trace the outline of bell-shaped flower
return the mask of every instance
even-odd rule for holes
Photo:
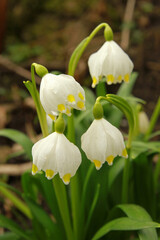
[[[124,142],[123,137],[120,131],[106,120],[103,118],[99,119],[95,119],[92,123],[88,130],[82,135],[81,140],[81,146],[83,150],[86,154],[87,158],[93,162],[94,163],[97,170],[101,168],[102,164],[106,161],[107,161],[109,165],[112,165],[114,159],[117,155],[122,156],[127,158],[128,157]]]
[[[32,173],[33,175],[37,173],[37,172],[41,170],[45,171],[46,176],[48,179],[52,179],[56,173],[60,173],[59,174],[64,183],[67,184],[70,182],[70,178],[75,175],[76,172],[81,163],[81,154],[78,148],[72,143],[67,139],[63,133],[62,133],[55,132],[35,143],[32,149],[33,162],[32,169]]]
[[[92,87],[94,87],[98,84],[102,77],[106,77],[107,84],[111,84],[119,82],[119,84],[123,80],[128,83],[130,75],[133,69],[133,64],[128,55],[112,40],[113,41],[106,41],[101,48],[90,56],[88,61],[89,69],[92,79],[93,80]]]
[[[54,120],[59,113],[64,113],[68,115],[69,117],[71,114],[71,108],[74,108],[80,110],[85,110],[85,94],[83,89],[77,81],[71,76],[63,74],[57,75],[53,75],[55,74],[47,73],[42,79],[40,86],[40,100],[43,107],[47,114]]]

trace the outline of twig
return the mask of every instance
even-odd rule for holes
[[[26,170],[31,169],[32,163],[30,162],[26,162],[28,163],[18,164],[0,164],[0,174],[3,175],[1,174],[6,174],[12,176],[16,176],[20,175],[26,171]]]
[[[7,58],[2,56],[1,54],[0,57],[0,65],[11,71],[16,73],[18,75],[26,79],[27,81],[28,79],[31,80],[31,75],[30,71],[27,70],[20,66],[19,66],[11,61]],[[40,83],[40,78],[36,76],[35,75],[36,79],[36,82],[39,83]]]
[[[129,22],[130,24],[133,18],[133,16],[136,0],[128,0],[126,6],[125,10],[123,23],[127,24],[128,26]],[[129,28],[125,28],[122,30],[121,37],[121,44],[120,44],[123,49],[126,50],[128,49],[129,45],[130,34],[130,30]]]

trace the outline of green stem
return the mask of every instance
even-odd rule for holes
[[[70,141],[73,143],[75,143],[75,133],[74,118],[74,110],[72,109],[71,113],[72,113],[70,117],[68,117],[67,128],[67,137],[69,140]]]
[[[128,203],[128,198],[129,182],[129,171],[130,155],[130,149],[127,149],[128,154],[128,158],[125,159],[125,163],[123,172],[122,185],[122,203]]]
[[[71,180],[70,186],[71,188],[71,199],[72,213],[73,221],[74,235],[74,239],[79,240],[81,239],[81,234],[82,226],[78,223],[80,223],[81,216],[80,201],[80,191],[79,180],[79,176],[78,171],[77,173]]]
[[[158,184],[158,179],[160,175],[160,154],[159,157],[155,167],[154,176],[154,184],[155,194],[157,194]]]
[[[156,211],[157,201],[158,200],[157,197],[158,189],[159,185],[160,169],[160,154],[159,154],[157,163],[156,164],[153,178],[154,182],[153,181],[154,185],[154,194],[153,198],[154,202],[153,207],[154,218],[156,219],[157,215],[157,209]]]
[[[150,122],[149,127],[145,136],[145,140],[148,140],[150,136],[150,135],[152,132],[154,128],[160,114],[160,97],[159,97],[155,108],[153,114],[152,114]]]
[[[33,97],[36,107],[37,113],[41,128],[43,135],[45,138],[48,134],[48,129],[46,117],[46,114],[41,104],[38,91],[37,92],[35,77],[34,73],[35,73],[34,69],[34,65],[32,63],[31,68],[31,76],[33,85],[33,89],[34,99]]]
[[[0,192],[12,202],[17,208],[18,209],[25,215],[30,219],[32,219],[32,216],[30,210],[25,203],[21,200],[14,194],[9,190],[2,186],[0,186]]]
[[[113,33],[111,29],[107,23],[102,23],[96,27],[87,38],[84,39],[77,47],[74,51],[70,59],[68,69],[68,74],[74,76],[74,74],[75,70],[80,58],[82,55],[84,51],[96,34],[103,28],[105,28],[104,33],[104,37],[105,35],[106,40],[112,40],[113,36]]]
[[[69,208],[68,203],[66,191],[65,187],[63,183],[60,179],[59,176],[55,176],[53,180],[54,189],[55,191],[56,197],[60,211],[63,222],[67,237],[68,240],[74,240],[73,233],[72,229],[70,216],[69,212]]]
[[[73,223],[74,233],[74,237],[76,240],[80,239],[81,235],[80,233],[80,229],[81,229],[79,225],[80,217],[80,193],[79,184],[79,180],[78,171],[75,176],[71,179],[70,185],[71,189],[71,201],[72,211]],[[75,143],[75,134],[74,117],[74,113],[72,109],[72,114],[69,118],[68,116],[68,126],[67,130],[68,130],[67,134],[67,138],[73,143]]]
[[[107,92],[106,90],[106,86],[105,82],[99,82],[99,83],[96,87],[96,95],[97,97],[102,96],[106,96]]]

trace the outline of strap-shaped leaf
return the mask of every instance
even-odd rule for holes
[[[39,229],[39,234],[42,230],[44,234],[45,232],[46,239],[51,240],[55,237],[53,236],[57,236],[58,239],[61,239],[61,233],[62,233],[59,228],[59,226],[55,222],[51,220],[50,216],[43,210],[43,208],[31,199],[30,196],[24,195],[24,198],[29,207],[34,218],[33,220],[39,222],[42,227],[42,229]]]
[[[139,230],[147,228],[159,228],[160,226],[160,224],[152,221],[139,221],[126,217],[122,217],[124,218],[118,218],[109,222],[106,224],[101,228],[98,231],[93,237],[92,240],[97,240],[99,239],[111,231],[116,230],[116,231],[119,230],[127,231],[132,230]]]
[[[157,240],[157,236],[156,232],[154,228],[160,228],[160,224],[152,221],[151,217],[150,216],[146,211],[146,210],[139,206],[132,204],[124,204],[122,205],[118,205],[117,207],[121,209],[128,217],[126,217],[118,218],[107,223],[99,229],[93,237],[92,240],[96,240],[99,239],[104,236],[111,231],[116,230],[122,230],[126,231],[133,230],[140,230],[143,232],[140,232],[141,240],[146,240],[144,239],[146,238],[143,239],[142,236],[145,236],[147,232],[144,232],[147,230],[150,236],[153,236],[149,239],[156,240]]]
[[[9,219],[2,215],[0,215],[0,226],[5,228],[15,233],[23,239],[31,240],[30,239],[30,238],[20,226],[10,219]]]
[[[118,205],[117,207],[121,209],[127,216],[133,219],[135,219],[141,221],[152,221],[152,219],[150,215],[149,215],[145,209],[137,205],[131,204],[126,204],[124,205]],[[156,231],[154,228],[148,228],[150,229],[145,229],[138,231],[138,233],[140,240],[157,240],[158,238]]]
[[[12,240],[10,239],[15,240],[19,240],[23,238],[21,238],[16,234],[12,232],[6,232],[8,233],[3,233],[3,235],[0,235],[0,240]]]
[[[32,141],[23,133],[17,130],[11,129],[3,129],[1,130],[0,131],[0,136],[6,137],[19,144],[22,146],[26,154],[31,161],[32,159],[31,150],[33,145]]]

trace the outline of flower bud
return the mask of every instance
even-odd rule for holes
[[[147,132],[149,125],[149,120],[147,115],[144,111],[140,111],[142,112],[139,112],[138,116],[139,124],[139,132],[145,134]]]
[[[95,119],[97,119],[97,120],[102,118],[103,116],[103,108],[100,102],[96,102],[93,108],[93,114]]]
[[[58,133],[63,133],[65,129],[65,124],[64,120],[62,116],[62,115],[61,113],[55,123],[55,131]]]
[[[39,64],[35,63],[31,64],[34,66],[36,74],[40,77],[42,77],[48,73],[48,72],[47,68]]]

